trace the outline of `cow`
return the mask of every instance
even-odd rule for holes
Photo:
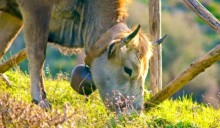
[[[152,55],[152,49],[153,45],[164,41],[161,39],[152,43],[149,37],[140,29],[140,25],[133,29],[131,29],[126,25],[125,20],[127,16],[127,11],[125,8],[126,0],[0,0],[0,46],[0,58],[2,57],[15,38],[22,28],[24,29],[24,35],[26,46],[27,55],[29,62],[29,67],[31,82],[31,91],[32,101],[44,108],[50,108],[50,104],[47,99],[42,76],[43,76],[43,67],[46,55],[47,42],[51,42],[60,46],[74,49],[79,48],[83,48],[86,54],[85,63],[89,68],[92,77],[92,81],[98,90],[102,100],[107,108],[118,113],[124,112],[126,113],[139,112],[143,109],[144,95],[144,85],[148,70],[149,59]]]

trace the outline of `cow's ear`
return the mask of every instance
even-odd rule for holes
[[[114,56],[116,51],[117,43],[113,43],[109,45],[108,50],[108,59],[109,59]]]

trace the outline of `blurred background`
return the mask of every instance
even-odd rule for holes
[[[165,86],[172,80],[182,71],[194,60],[213,48],[218,44],[220,44],[220,36],[207,25],[191,10],[180,0],[162,0],[162,35],[168,34],[169,35],[167,39],[163,45],[163,86]],[[220,62],[218,62],[194,79],[187,85],[182,89],[172,96],[174,99],[184,95],[192,95],[193,100],[200,103],[205,102],[203,103],[209,104],[216,108],[220,108]],[[47,51],[47,55],[44,70],[45,68],[45,75],[54,78],[56,78],[58,74],[63,73],[68,76],[70,76],[71,72],[75,65],[83,62],[83,53],[79,53],[78,55],[70,55],[68,56],[61,54],[59,50],[48,45]],[[134,0],[128,7],[129,16],[127,20],[128,25],[132,28],[134,25],[141,24],[145,32],[148,33],[148,0]],[[220,4],[220,0],[199,0],[203,5],[219,19],[220,19],[220,9],[219,11]],[[20,33],[16,40],[6,55],[3,60],[5,60],[25,47],[22,33]],[[28,70],[27,59],[19,65],[21,70],[23,72],[28,74]],[[146,81],[146,88],[149,88],[149,77]]]

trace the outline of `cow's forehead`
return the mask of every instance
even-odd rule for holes
[[[146,56],[151,56],[152,52],[152,44],[149,40],[148,36],[146,36],[146,34],[140,31],[131,41],[126,47],[128,48],[128,51],[133,51],[139,58],[140,59]],[[127,35],[128,32],[127,31],[125,32],[126,34],[122,33],[123,34],[119,36],[121,39],[122,35]],[[130,31],[132,31],[131,29]]]

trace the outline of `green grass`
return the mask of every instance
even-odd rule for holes
[[[108,111],[103,104],[99,96],[97,91],[87,98],[78,94],[72,90],[68,81],[64,79],[61,74],[54,81],[50,78],[44,78],[46,91],[47,91],[47,96],[53,108],[51,111],[47,111],[43,110],[37,106],[30,103],[31,99],[29,86],[30,80],[28,76],[18,71],[8,71],[6,74],[14,86],[8,87],[0,78],[0,127],[56,127],[61,126],[65,127],[90,128],[103,128],[107,127],[112,128],[142,128],[140,127],[158,128],[216,128],[220,127],[220,110],[216,110],[209,106],[200,104],[193,102],[191,98],[186,96],[183,97],[178,100],[167,100],[156,107],[148,111],[144,111],[141,115],[132,115],[122,116],[124,115],[117,116],[113,113]]]

